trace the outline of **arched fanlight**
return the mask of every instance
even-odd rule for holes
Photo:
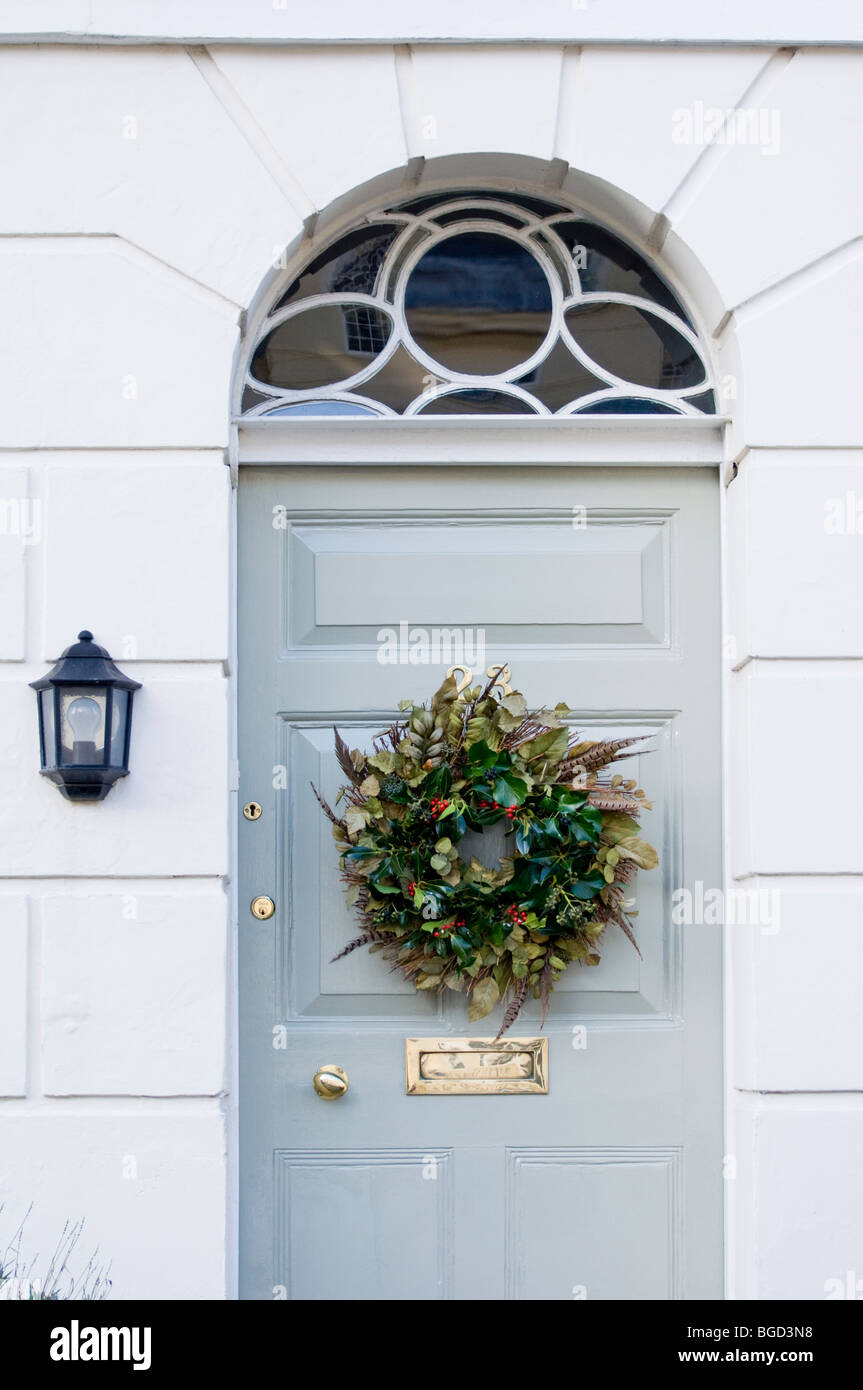
[[[475,191],[433,194],[391,206],[338,236],[279,284],[271,306],[252,334],[242,409],[250,417],[483,415],[518,414],[574,416],[601,394],[603,414],[632,414],[637,399],[639,413],[682,415],[715,414],[716,402],[708,354],[678,296],[647,259],[619,236],[564,204],[517,194]]]

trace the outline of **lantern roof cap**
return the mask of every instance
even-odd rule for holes
[[[92,632],[83,628],[78,634],[78,640],[63,651],[58,661],[47,674],[30,683],[32,688],[40,690],[56,684],[73,684],[111,685],[115,688],[132,691],[140,688],[140,683],[127,676],[117,667],[106,649],[95,643]]]

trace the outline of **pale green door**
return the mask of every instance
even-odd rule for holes
[[[674,925],[670,897],[680,884],[720,884],[720,772],[718,487],[715,471],[691,468],[293,467],[241,469],[239,561],[240,803],[259,802],[263,814],[239,822],[241,1296],[248,1298],[343,1299],[701,1299],[722,1293],[721,947],[718,927]],[[364,950],[329,963],[357,928],[342,900],[335,847],[309,784],[334,797],[341,779],[331,746],[334,721],[360,746],[393,718],[399,698],[430,695],[444,674],[441,667],[381,664],[377,633],[402,621],[424,627],[483,629],[487,662],[507,661],[531,704],[567,702],[588,734],[650,733],[655,751],[631,764],[655,803],[643,831],[660,852],[660,870],[638,876],[640,958],[621,934],[609,935],[598,968],[569,971],[554,996],[549,1022],[548,1095],[406,1096],[405,1037],[493,1035],[495,1027],[467,1025],[462,995],[420,996]],[[351,1090],[335,1103],[318,1098],[311,1079],[322,1062],[344,1067]],[[277,907],[271,920],[256,920],[248,908],[255,895],[270,895]],[[533,1004],[512,1031],[526,1037],[540,1028]]]

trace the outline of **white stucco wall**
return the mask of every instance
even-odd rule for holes
[[[729,931],[729,1294],[739,1297],[823,1297],[825,1280],[863,1269],[863,1200],[858,1177],[863,1146],[863,924],[857,787],[863,758],[853,731],[863,695],[863,535],[825,530],[828,500],[863,493],[857,375],[861,288],[861,57],[847,46],[780,51],[780,43],[852,40],[853,6],[823,6],[820,36],[810,7],[725,6],[720,27],[692,32],[693,6],[659,5],[653,28],[626,6],[536,5],[538,45],[516,47],[489,42],[518,36],[515,4],[494,5],[495,29],[447,30],[459,43],[443,45],[404,18],[377,32],[343,26],[309,47],[318,9],[304,6],[306,29],[287,32],[284,7],[250,17],[241,4],[167,6],[98,6],[56,3],[42,8],[42,38],[138,35],[152,42],[34,43],[33,7],[9,5],[0,57],[0,122],[7,138],[0,243],[4,314],[0,494],[9,504],[0,541],[0,942],[0,1197],[11,1215],[32,1198],[31,1241],[46,1249],[67,1217],[87,1216],[85,1244],[112,1256],[117,1296],[216,1298],[232,1292],[231,1061],[231,516],[229,402],[241,320],[281,249],[295,245],[306,220],[369,179],[422,178],[434,160],[478,152],[537,161],[551,179],[590,188],[636,237],[646,236],[687,291],[731,383],[726,528],[728,867],[732,882],[781,891],[781,930]],[[39,777],[32,681],[85,624],[143,686],[136,709],[131,776],[100,806],[71,806]],[[779,112],[778,148],[675,142],[672,114],[699,106]],[[666,33],[716,47],[627,47],[624,38],[667,39]]]

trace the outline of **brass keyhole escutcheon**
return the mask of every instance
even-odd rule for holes
[[[253,899],[250,905],[250,910],[255,917],[261,920],[265,920],[271,918],[275,911],[275,905],[273,901],[270,897],[261,895]]]
[[[261,817],[262,813],[262,806],[252,800],[244,805],[243,810],[243,814],[246,819],[250,821],[255,821]]]
[[[327,1100],[333,1100],[341,1098],[349,1088],[347,1073],[341,1068],[333,1064],[325,1064],[317,1069],[313,1078],[314,1089],[321,1098]]]

